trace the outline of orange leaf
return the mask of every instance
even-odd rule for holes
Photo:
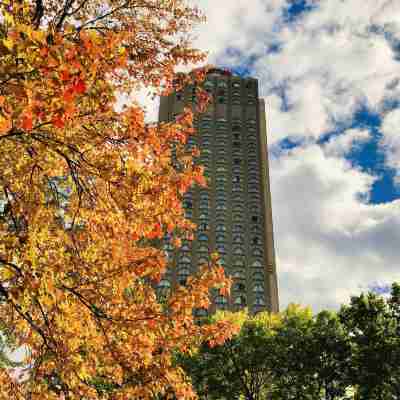
[[[60,77],[62,81],[66,81],[70,80],[70,74],[68,70],[62,70],[60,73]]]
[[[33,128],[33,123],[32,114],[30,113],[26,113],[22,118],[21,126],[24,130],[31,131]]]
[[[63,128],[65,124],[64,120],[63,120],[62,116],[58,115],[52,119],[52,121],[53,125],[59,128]]]
[[[81,79],[79,79],[74,85],[73,87],[75,92],[81,94],[85,93],[86,89],[86,85],[84,81]]]

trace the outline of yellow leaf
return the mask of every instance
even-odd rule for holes
[[[3,39],[3,44],[10,50],[12,50],[14,45],[13,41],[10,39]]]

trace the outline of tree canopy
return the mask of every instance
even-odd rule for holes
[[[227,291],[229,286],[222,269],[214,262],[189,279],[186,286],[178,286],[162,304],[158,301],[154,289],[166,269],[166,258],[158,243],[166,234],[178,248],[180,237],[191,235],[194,225],[184,217],[181,204],[182,194],[194,184],[205,185],[201,168],[193,163],[193,154],[186,154],[184,146],[192,130],[193,111],[187,110],[172,123],[145,124],[143,110],[135,101],[118,111],[117,100],[142,86],[151,86],[160,94],[202,78],[201,70],[190,75],[176,74],[177,66],[201,61],[205,56],[190,46],[190,30],[203,19],[198,10],[178,0],[0,0],[0,320],[15,339],[15,348],[22,346],[29,350],[24,372],[18,379],[6,368],[0,365],[0,399],[100,399],[152,398],[158,393],[173,392],[180,398],[191,398],[193,393],[183,371],[172,363],[171,354],[178,350],[185,352],[199,341],[221,342],[233,331],[231,324],[221,321],[208,325],[195,324],[192,309],[209,307],[209,288]],[[200,107],[204,103],[199,92]]]
[[[363,294],[351,298],[350,304],[343,305],[339,312],[322,311],[313,316],[311,309],[292,304],[279,314],[262,313],[252,316],[245,313],[217,314],[215,318],[230,319],[241,328],[239,333],[220,345],[211,346],[206,342],[193,355],[181,355],[177,360],[189,374],[201,399],[216,400],[226,399],[269,400],[391,400],[400,398],[400,312],[400,285],[393,283],[390,299],[385,299],[373,293]]]

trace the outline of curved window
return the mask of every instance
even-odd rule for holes
[[[198,240],[201,241],[208,241],[208,239],[207,235],[203,234],[201,234],[198,236]]]
[[[217,244],[216,249],[220,254],[226,254],[226,249],[224,245],[218,245]]]
[[[252,251],[252,255],[256,257],[260,257],[262,256],[262,252],[260,248],[256,248]]]
[[[241,100],[240,96],[238,97],[234,96],[236,97],[232,97],[232,104],[239,105],[241,104]]]
[[[239,269],[238,269],[236,270],[235,270],[233,274],[233,278],[238,279],[245,279],[245,274],[243,270]]]
[[[208,209],[209,207],[209,203],[207,202],[201,201],[199,205],[199,209],[203,210],[204,209]]]
[[[189,245],[188,244],[184,244],[181,246],[181,250],[183,251],[187,251],[186,252],[190,251]]]
[[[223,166],[219,167],[215,170],[218,172],[225,172],[228,170]]]
[[[226,230],[226,226],[222,224],[218,224],[216,227],[216,232],[225,232]]]
[[[216,235],[216,243],[224,243],[225,241],[225,236],[220,234],[218,235]]]
[[[233,81],[232,83],[232,87],[235,88],[240,88],[241,86],[241,85],[240,81]]]
[[[233,252],[234,255],[244,255],[244,251],[243,248],[239,247],[236,247]]]
[[[243,226],[239,224],[234,224],[232,230],[234,233],[237,232],[243,232]]]
[[[209,224],[205,223],[201,223],[200,225],[199,223],[199,231],[205,231],[209,230]]]
[[[227,299],[223,296],[220,295],[215,298],[215,303],[217,307],[225,307],[227,304]]]
[[[234,214],[233,217],[233,221],[236,222],[242,222],[243,220],[243,215],[241,214]]]
[[[253,287],[253,292],[256,293],[264,293],[264,288],[262,284],[258,283],[256,283]]]
[[[190,275],[190,271],[189,267],[180,267],[178,270],[177,275],[180,276],[188,276]]]
[[[233,289],[236,291],[242,291],[242,292],[246,290],[246,287],[244,283],[242,282],[237,282],[233,285]]]
[[[264,274],[261,272],[258,271],[253,274],[253,280],[255,281],[259,281],[263,282],[264,280]]]
[[[233,264],[236,267],[243,267],[244,269],[245,265],[244,260],[240,258],[241,259],[236,259]]]
[[[199,245],[198,251],[200,252],[204,252],[208,253],[209,250],[207,246],[203,245],[201,245],[200,247]]]
[[[218,206],[217,204],[216,210],[219,211],[223,211],[227,210],[227,208],[225,204],[219,204]]]
[[[200,257],[198,261],[198,265],[208,264],[208,259],[204,257]]]
[[[207,221],[208,219],[208,215],[207,215],[203,213],[201,215],[200,213],[199,220],[202,221]]]
[[[244,295],[240,295],[235,298],[234,303],[235,305],[242,306],[246,305],[246,299]]]
[[[195,317],[206,317],[208,314],[207,310],[203,308],[198,308],[200,309],[195,309],[194,312]]]
[[[172,244],[170,243],[166,243],[168,244],[164,244],[163,249],[166,250],[173,250],[174,248]]]
[[[257,297],[255,300],[254,305],[259,306],[265,306],[265,302],[263,298],[261,297]]]
[[[191,260],[186,256],[184,256],[180,258],[179,263],[180,264],[186,264],[186,263],[190,264]]]
[[[241,235],[235,235],[233,238],[233,243],[235,243],[242,244],[244,240],[243,241],[243,236]]]
[[[251,265],[253,267],[258,268],[262,267],[262,263],[258,260],[254,261]]]
[[[169,280],[163,279],[159,282],[159,283],[157,287],[157,288],[162,289],[167,289],[171,288],[171,284]]]

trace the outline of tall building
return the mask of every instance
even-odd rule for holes
[[[201,152],[198,162],[205,167],[205,174],[208,178],[209,184],[207,189],[195,188],[184,195],[184,203],[187,215],[199,226],[193,242],[184,242],[179,252],[175,254],[172,268],[160,285],[168,287],[175,282],[184,283],[188,276],[207,260],[209,253],[219,251],[226,274],[232,277],[234,282],[229,299],[216,294],[212,311],[217,308],[235,310],[246,307],[253,313],[264,310],[277,312],[279,307],[273,233],[267,147],[265,107],[264,101],[258,97],[258,80],[251,78],[242,78],[224,70],[214,69],[208,73],[203,86],[213,96],[214,100],[205,113],[196,116],[195,121],[196,134],[190,137],[187,147],[197,146]],[[195,99],[193,86],[188,86],[182,91],[160,99],[159,121],[170,121]],[[167,251],[172,249],[166,245]]]

